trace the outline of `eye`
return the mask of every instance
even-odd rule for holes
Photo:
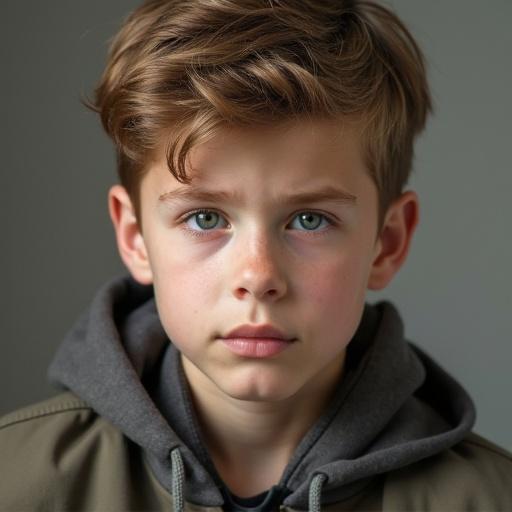
[[[211,230],[216,227],[219,221],[222,218],[216,211],[203,209],[193,212],[182,221],[192,230],[204,230],[206,231]],[[191,221],[193,221],[197,227],[191,225]]]
[[[324,227],[329,226],[333,223],[324,215],[319,213],[306,211],[304,212],[300,212],[294,219],[298,219],[301,227],[302,227],[307,231],[314,231],[321,226],[323,221],[325,221]]]
[[[210,231],[229,227],[228,223],[221,214],[213,210],[205,209],[200,209],[188,214],[181,222],[184,226],[185,230],[191,234],[197,236],[205,235]],[[321,233],[334,224],[326,215],[312,211],[304,211],[296,214],[290,225],[291,229],[295,229],[299,231],[315,233]],[[297,219],[299,224],[297,225]]]

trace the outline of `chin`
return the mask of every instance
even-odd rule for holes
[[[276,378],[260,371],[258,375],[244,376],[237,376],[222,382],[217,382],[217,386],[221,389],[221,391],[232,398],[243,401],[262,402],[276,402],[284,400],[295,394],[296,391],[289,379],[285,379],[281,376]]]
[[[251,402],[272,403],[276,402],[280,402],[290,397],[290,395],[283,393],[274,393],[262,392],[259,390],[249,390],[245,391],[238,391],[230,393],[226,393],[232,398],[240,401]]]

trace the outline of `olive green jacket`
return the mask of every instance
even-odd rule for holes
[[[84,511],[93,512],[136,511],[173,511],[173,497],[156,479],[146,461],[142,449],[124,436],[121,431],[99,416],[83,401],[70,392],[65,392],[53,398],[18,410],[0,419],[0,511],[5,512],[40,511]],[[454,511],[512,511],[512,455],[472,432],[462,441],[448,450],[406,467],[378,476],[354,495],[338,503],[321,507],[326,511]],[[185,503],[185,511],[221,512],[221,507],[203,507]],[[290,511],[295,509],[282,506],[281,511]]]

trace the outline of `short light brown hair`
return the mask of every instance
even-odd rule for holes
[[[400,195],[411,171],[414,139],[424,128],[427,116],[432,109],[423,55],[406,27],[391,10],[373,1],[345,0],[148,0],[128,16],[111,44],[106,68],[88,106],[100,113],[103,126],[116,145],[119,179],[131,197],[140,226],[140,182],[147,169],[148,158],[165,132],[174,127],[166,150],[169,171],[181,182],[190,183],[186,170],[186,157],[192,147],[209,139],[222,127],[228,125],[249,126],[274,124],[303,116],[311,118],[339,118],[355,116],[364,121],[363,149],[366,166],[377,187],[379,196],[379,231],[385,213],[392,201]]]

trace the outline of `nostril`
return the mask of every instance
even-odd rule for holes
[[[239,298],[243,298],[247,295],[253,295],[258,298],[269,297],[273,298],[278,296],[278,290],[275,288],[269,289],[264,292],[260,293],[256,291],[251,291],[247,288],[241,287],[236,290],[236,296]]]

